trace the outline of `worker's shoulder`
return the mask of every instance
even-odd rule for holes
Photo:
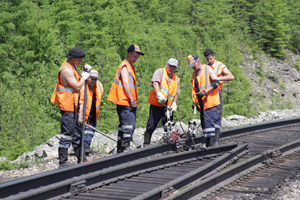
[[[216,66],[219,67],[217,66],[222,66],[226,67],[226,66],[223,62],[219,61],[216,60]]]

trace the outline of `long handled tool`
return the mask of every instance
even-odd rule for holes
[[[116,142],[118,141],[108,136],[104,133],[98,130],[92,126],[91,126],[88,124],[85,125],[89,128],[90,128],[104,136],[115,142]]]
[[[116,142],[118,141],[108,136],[104,133],[100,131],[92,126],[91,126],[88,124],[85,125],[89,128],[90,128],[104,136],[115,142]],[[135,150],[133,148],[129,146],[130,151],[131,150]]]
[[[85,153],[84,148],[84,138],[85,126],[86,126],[85,122],[85,118],[87,105],[86,106],[87,102],[87,80],[85,80],[84,89],[84,99],[83,116],[83,121],[81,137],[81,147],[80,156],[81,162],[83,162],[83,158]],[[92,68],[91,67],[90,65],[86,64],[83,65],[83,70],[87,72],[90,72]]]
[[[85,124],[86,107],[87,101],[87,80],[85,80],[84,91],[84,100],[83,115],[83,123],[81,137],[81,145],[80,158],[81,162],[83,162],[84,152],[85,154],[84,149],[84,138],[85,126],[88,124]]]

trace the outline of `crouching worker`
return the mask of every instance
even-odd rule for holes
[[[217,107],[220,103],[219,93],[218,89],[219,83],[218,78],[215,73],[213,69],[209,66],[205,64],[201,64],[199,58],[196,54],[194,54],[187,57],[189,65],[194,70],[193,74],[192,85],[193,83],[192,91],[192,95],[194,103],[193,106],[197,106],[197,110],[199,110],[200,114],[201,124],[204,136],[206,139],[206,147],[211,146],[216,146],[215,141],[217,112]]]
[[[149,116],[145,133],[144,134],[144,146],[150,145],[152,134],[155,130],[161,118],[163,126],[167,123],[167,118],[165,115],[167,109],[171,109],[171,112],[175,112],[177,110],[177,106],[176,102],[177,100],[177,96],[180,92],[179,84],[180,80],[175,74],[176,70],[178,66],[178,62],[175,58],[170,58],[166,64],[165,68],[160,68],[155,71],[153,75],[152,82],[152,89],[149,96],[148,102],[150,106]],[[171,120],[173,120],[173,115],[170,116]]]
[[[76,147],[73,147],[77,158],[80,158],[80,149],[82,130],[83,120],[85,120],[85,124],[87,124],[95,128],[96,128],[97,122],[99,118],[101,101],[103,93],[103,87],[101,83],[98,79],[98,72],[95,70],[91,70],[90,76],[87,80],[87,99],[86,106],[85,117],[83,117],[84,105],[84,100],[85,88],[83,87],[80,92],[80,94],[78,120],[75,133],[75,141]],[[90,148],[93,137],[95,131],[91,128],[85,126],[84,138],[84,142],[85,154],[88,155],[91,153],[97,153]],[[83,162],[86,161],[84,154],[83,156]],[[80,159],[77,161],[80,162]]]

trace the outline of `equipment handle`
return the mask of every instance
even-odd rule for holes
[[[100,131],[92,126],[91,126],[88,124],[85,125],[89,128],[90,128],[104,136],[110,139],[115,142],[116,142],[118,141],[108,136],[104,133]]]
[[[86,111],[87,97],[87,80],[85,80],[84,91],[84,100],[83,115],[83,123],[81,137],[81,147],[80,156],[81,162],[83,161],[84,149],[84,139],[85,125],[86,127],[85,120]]]

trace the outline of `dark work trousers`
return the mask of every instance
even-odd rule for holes
[[[215,129],[217,113],[217,106],[207,109],[201,109],[200,114],[202,130],[203,130],[204,137],[214,137],[215,135]]]
[[[146,131],[145,134],[149,134],[151,140],[152,133],[153,133],[157,127],[157,126],[161,119],[162,119],[162,123],[163,127],[166,123],[167,122],[167,118],[165,114],[167,111],[167,107],[165,106],[162,107],[158,106],[150,105],[149,116],[147,123]],[[173,115],[171,115],[170,119],[173,120]]]
[[[94,135],[94,130],[86,126],[85,126],[84,143],[84,147],[86,148],[90,147],[92,139]],[[77,123],[76,122],[76,126],[74,138],[74,145],[73,143],[74,148],[78,148],[80,147],[82,132],[82,126]],[[91,124],[90,125],[89,120],[87,124],[96,128],[96,125]]]
[[[66,149],[68,149],[73,142],[75,133],[76,113],[77,112],[62,111],[62,110],[60,111],[62,116],[61,121],[61,138],[59,144],[59,148]]]
[[[117,112],[119,117],[118,136],[118,141],[132,141],[133,132],[134,132],[136,125],[136,110],[132,110],[131,107],[127,106],[117,105]]]
[[[215,128],[218,130],[222,129],[221,128],[222,112],[222,103],[223,105],[222,100],[222,90],[219,90],[220,102],[220,104],[215,107],[217,107],[216,116],[216,124]]]
[[[94,94],[93,98],[91,110],[87,121],[87,124],[95,128],[96,128],[96,108],[95,103],[96,105],[96,99]],[[92,138],[93,140],[94,132],[95,132],[93,129],[86,126],[85,125],[84,142],[84,146],[85,148],[89,148],[91,144]],[[82,130],[82,126],[77,123],[76,122],[75,139],[74,137],[75,142],[74,143],[78,145],[80,145],[81,141]]]

